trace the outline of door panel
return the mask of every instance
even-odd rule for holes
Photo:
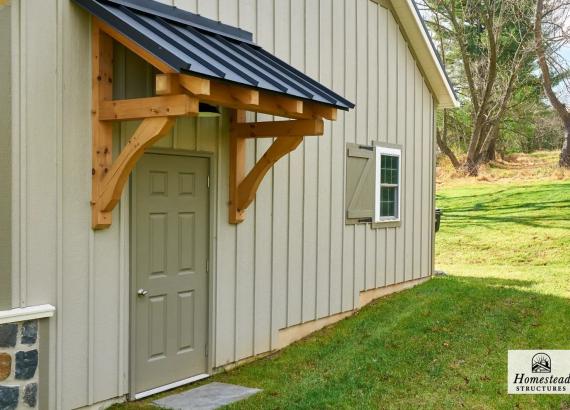
[[[135,324],[134,335],[135,362],[134,366],[135,388],[138,393],[188,378],[207,371],[206,349],[208,328],[208,282],[207,277],[209,206],[207,181],[209,169],[209,160],[205,158],[156,154],[145,154],[137,166],[134,181],[133,221],[134,245],[133,311]]]

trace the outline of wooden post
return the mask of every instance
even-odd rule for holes
[[[112,101],[113,91],[113,40],[101,30],[99,26],[94,21],[92,29],[92,199],[98,198],[100,194],[100,187],[112,164],[112,153],[113,127],[111,122],[101,121],[99,109],[103,101]],[[93,211],[92,227],[109,226],[112,221],[111,212],[97,212]]]
[[[241,110],[233,110],[231,115],[230,130],[230,153],[229,185],[229,223],[234,224],[242,222],[245,218],[245,211],[238,209],[239,193],[239,186],[244,179],[245,171],[245,148],[246,140],[240,137],[236,131],[234,125],[245,122],[245,111]]]

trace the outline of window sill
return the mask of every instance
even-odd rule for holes
[[[372,225],[371,223],[373,229],[392,228],[396,228],[401,227],[401,220],[386,220],[388,221],[372,222]]]

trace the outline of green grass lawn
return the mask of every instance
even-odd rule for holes
[[[442,226],[437,238],[437,265],[450,275],[439,277],[408,291],[379,300],[363,309],[355,316],[322,331],[272,356],[209,379],[261,388],[263,392],[231,407],[236,409],[265,408],[383,408],[406,409],[414,408],[453,409],[570,409],[570,396],[507,396],[507,349],[570,349],[570,182],[510,182],[506,184],[483,184],[455,186],[439,190],[437,203],[444,211]],[[143,408],[144,402],[120,408]]]

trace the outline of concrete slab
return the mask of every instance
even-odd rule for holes
[[[156,405],[166,409],[179,410],[212,410],[246,398],[261,391],[260,389],[250,388],[224,383],[214,382],[185,392],[162,398],[153,402]]]

